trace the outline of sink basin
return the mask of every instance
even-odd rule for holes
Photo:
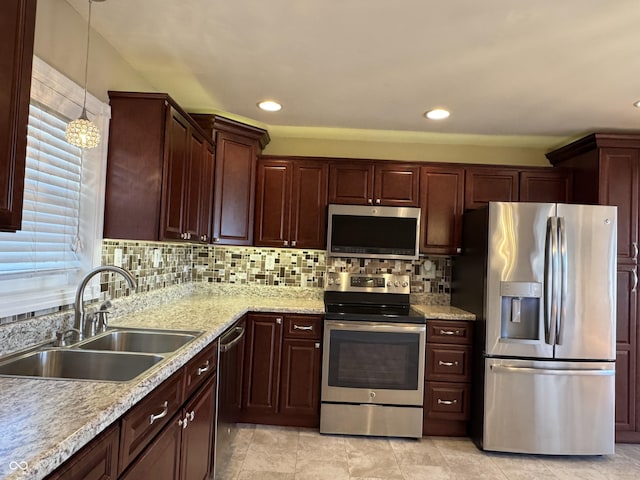
[[[21,355],[5,361],[0,364],[0,375],[27,377],[67,379],[81,379],[85,380],[122,382],[131,380],[158,363],[164,360],[164,356],[148,354],[115,352],[88,351],[68,349],[45,349]]]
[[[158,353],[171,353],[195,339],[201,332],[166,331],[158,330],[116,329],[94,337],[77,345],[79,349],[99,350],[129,352]]]

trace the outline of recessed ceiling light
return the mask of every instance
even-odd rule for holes
[[[638,108],[640,108],[640,100],[639,100],[635,102],[634,101],[633,105]]]
[[[274,101],[270,100],[264,100],[266,101],[262,101],[257,104],[259,108],[265,111],[274,112],[281,110],[282,106],[278,103]]]
[[[426,118],[434,120],[440,120],[448,118],[450,116],[450,112],[444,109],[438,108],[437,109],[433,109],[426,112],[425,115]]]

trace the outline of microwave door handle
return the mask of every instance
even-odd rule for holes
[[[560,248],[559,255],[560,289],[558,319],[559,317],[558,328],[556,336],[556,344],[561,345],[563,340],[564,324],[566,319],[567,297],[568,269],[566,230],[565,218],[559,216],[558,220],[559,248]]]

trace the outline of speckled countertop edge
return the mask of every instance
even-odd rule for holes
[[[324,314],[324,306],[321,298],[268,297],[251,295],[220,296],[212,294],[204,288],[187,292],[185,297],[160,306],[151,307],[119,317],[112,321],[112,326],[160,328],[204,331],[203,335],[184,347],[174,356],[130,382],[118,383],[32,379],[0,378],[0,479],[40,480],[50,473],[120,417],[134,405],[223,333],[235,321],[250,311],[267,312]],[[428,318],[472,320],[474,316],[455,307],[432,305],[413,305]]]

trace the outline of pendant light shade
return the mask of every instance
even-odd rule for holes
[[[81,115],[78,119],[71,121],[67,126],[65,132],[66,140],[71,144],[78,147],[86,149],[91,149],[97,147],[100,141],[100,133],[98,127],[91,121],[88,118],[86,110],[87,84],[87,78],[89,58],[91,19],[92,1],[105,1],[103,0],[89,0],[89,10],[87,28],[87,40],[85,66],[84,85],[84,92],[83,109]]]

